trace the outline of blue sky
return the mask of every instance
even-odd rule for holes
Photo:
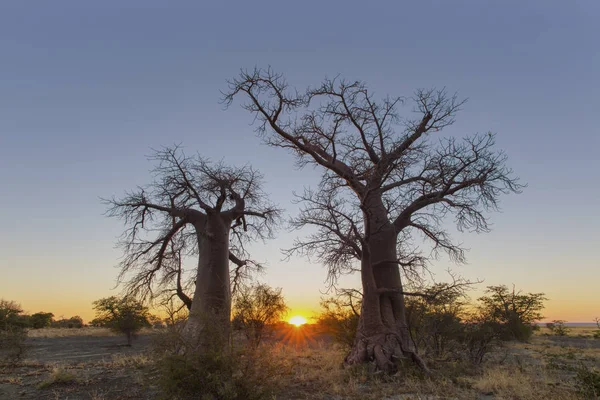
[[[317,182],[318,171],[294,169],[293,158],[281,150],[268,148],[253,134],[252,117],[237,104],[224,111],[219,94],[240,69],[271,65],[301,89],[337,74],[364,81],[379,95],[409,95],[418,87],[444,87],[470,100],[446,134],[459,136],[486,131],[497,132],[498,147],[508,153],[510,165],[528,186],[522,195],[502,199],[502,213],[493,214],[494,231],[489,234],[459,236],[470,249],[468,265],[454,268],[468,279],[485,278],[485,284],[513,284],[527,291],[548,293],[547,317],[587,322],[600,314],[600,263],[595,251],[600,240],[600,166],[598,125],[600,53],[599,2],[591,1],[556,1],[282,2],[223,2],[205,6],[200,2],[114,1],[92,2],[66,1],[3,2],[0,6],[0,188],[0,297],[18,301],[28,310],[91,317],[90,301],[112,294],[120,251],[113,246],[122,228],[118,221],[105,218],[99,198],[118,194],[148,181],[149,149],[181,142],[187,150],[236,165],[250,163],[264,173],[271,198],[293,215],[292,191]],[[296,234],[282,230],[277,240],[255,247],[255,257],[270,266],[263,280],[282,288],[296,312],[316,310],[326,274],[324,268],[299,258],[283,263],[278,249],[289,245]],[[449,262],[442,258],[431,267],[441,280]]]

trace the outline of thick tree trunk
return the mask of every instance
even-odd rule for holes
[[[189,315],[184,331],[184,336],[189,349],[203,352],[213,349],[221,349],[227,345],[230,331],[231,296],[230,289],[229,260],[229,243],[230,221],[225,221],[218,215],[208,215],[204,226],[196,226],[199,249],[199,259],[195,290]]]
[[[405,305],[396,249],[397,234],[388,217],[380,197],[366,201],[365,219],[367,244],[363,249],[363,258],[361,262],[361,273],[363,288],[363,303],[356,336],[353,347],[344,361],[349,365],[370,362],[375,362],[377,368],[389,373],[395,371],[401,358],[409,358],[428,371],[424,363],[417,354],[410,336],[406,319]]]

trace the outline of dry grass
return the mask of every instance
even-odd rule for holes
[[[83,328],[49,328],[33,329],[28,331],[28,337],[37,338],[54,338],[61,337],[84,336],[115,336],[117,335],[107,328],[93,327],[85,327]]]
[[[146,354],[113,354],[111,360],[81,364],[82,365],[89,365],[100,366],[106,368],[112,369],[131,368],[140,368],[152,365],[154,361],[151,357]]]
[[[346,351],[338,346],[321,344],[302,346],[272,342],[249,356],[248,365],[252,365],[259,377],[273,386],[277,399],[303,399],[307,400],[348,399],[424,400],[445,399],[539,399],[571,400],[585,398],[577,394],[576,372],[554,366],[576,366],[584,364],[591,368],[600,364],[600,347],[596,339],[578,337],[583,329],[578,329],[574,335],[565,339],[541,335],[534,336],[530,343],[510,343],[496,352],[479,368],[456,362],[430,363],[438,371],[433,378],[423,378],[418,370],[410,364],[395,376],[374,375],[368,366],[342,367]],[[142,392],[155,385],[157,380],[154,355],[146,353],[114,355],[109,361],[92,361],[68,366],[38,365],[26,362],[20,364],[46,377],[39,386],[53,390],[72,393],[76,391],[86,398],[103,399],[114,395],[112,387],[96,383],[93,388],[86,382],[95,380],[99,370],[118,378],[127,375],[130,383]],[[113,335],[109,330],[99,328],[44,330],[45,337],[67,337],[73,332],[94,336]],[[40,377],[27,378],[26,370],[22,369],[18,375],[4,376],[2,383],[18,385],[20,390],[33,382],[40,383]]]
[[[63,337],[86,336],[93,336],[97,337],[110,336],[122,336],[122,334],[114,332],[107,328],[99,327],[84,327],[82,328],[50,328],[32,329],[28,331],[28,337],[35,338],[52,338]],[[154,333],[157,331],[150,328],[144,328],[138,334],[149,334]]]
[[[104,400],[108,399],[108,398],[104,392],[96,390],[93,391],[89,393],[90,399],[91,400]]]
[[[598,330],[598,327],[590,325],[591,326],[567,326],[568,332],[568,337],[578,337],[576,336],[584,337],[593,338],[594,332]],[[534,336],[544,336],[551,335],[551,331],[544,326],[540,326],[540,329],[534,332]]]
[[[59,385],[66,385],[75,383],[79,382],[77,376],[71,371],[59,366],[53,368],[49,376],[38,385],[38,389],[43,389],[48,388],[52,386]]]
[[[579,399],[574,391],[567,387],[560,387],[559,379],[550,375],[544,368],[533,368],[521,369],[513,367],[501,366],[489,366],[480,377],[475,380],[473,388],[478,390],[482,394],[493,395],[495,400],[508,399],[520,400],[551,399],[562,400]]]
[[[9,376],[5,377],[0,377],[0,383],[5,383],[15,385],[19,385],[19,386],[23,384],[22,377],[18,376]]]
[[[344,367],[342,362],[346,352],[337,346],[298,347],[286,345],[275,345],[266,349],[262,356],[271,363],[271,370],[276,372],[269,378],[278,391],[277,399],[305,399],[309,400],[326,399],[390,399],[432,399],[436,398],[477,399],[476,393],[457,386],[447,379],[442,378],[435,380],[421,379],[411,373],[419,374],[409,367],[409,374],[390,376],[372,373],[368,366]]]
[[[300,348],[283,345],[276,345],[266,350],[265,358],[276,364],[274,376],[269,377],[279,389],[277,399],[306,399],[311,400],[336,398],[343,399],[388,399],[392,400],[425,399],[478,399],[490,397],[496,400],[539,400],[545,399],[568,400],[582,399],[576,392],[574,377],[548,367],[548,361],[544,356],[549,349],[544,346],[545,340],[541,337],[528,344],[510,343],[478,371],[474,369],[467,371],[455,366],[444,366],[434,378],[424,378],[411,366],[401,374],[389,377],[371,373],[367,367],[344,368],[341,363],[346,352],[337,347]],[[570,357],[563,348],[555,345],[550,347],[554,353],[562,357]],[[600,362],[600,357],[592,358],[588,357],[592,364]],[[583,359],[580,352],[576,359]],[[507,351],[510,356],[503,355]]]

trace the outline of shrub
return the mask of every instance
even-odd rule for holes
[[[575,368],[576,375],[575,376],[576,384],[578,391],[584,398],[589,399],[596,399],[600,398],[600,371],[598,371],[594,368],[590,368],[584,365],[585,364],[581,364]]]
[[[66,385],[78,382],[77,381],[77,377],[72,373],[60,367],[55,367],[48,378],[44,380],[38,385],[38,389],[43,389],[48,388],[52,386],[59,385]]]
[[[265,380],[258,378],[255,374],[256,365],[252,365],[256,360],[251,361],[248,357],[240,354],[210,353],[212,354],[190,356],[178,355],[171,355],[164,358],[159,362],[159,368],[161,372],[160,385],[164,392],[172,398],[194,398],[216,400],[255,400],[272,398],[270,388],[265,384]]]
[[[23,354],[25,349],[24,344],[27,335],[26,331],[27,323],[28,322],[26,316],[22,315],[23,310],[21,309],[20,305],[12,301],[7,301],[0,298],[0,360],[5,361],[13,362],[19,359]]]
[[[453,287],[447,284],[436,284],[422,291],[422,295],[406,299],[407,320],[414,343],[419,348],[439,358],[446,356],[450,350],[454,350],[462,339],[465,327],[462,322],[463,309],[466,303],[466,297],[460,287]]]
[[[39,313],[32,314],[29,318],[31,328],[35,329],[39,329],[51,326],[53,319],[54,315],[53,313],[37,312]]]
[[[360,295],[353,291],[342,291],[335,297],[326,298],[321,300],[321,312],[317,320],[317,325],[322,332],[329,334],[333,337],[334,341],[348,348],[353,346],[358,326],[361,304],[361,300]]]
[[[476,317],[463,324],[463,330],[459,340],[465,351],[464,353],[472,364],[478,365],[482,363],[486,355],[496,347],[500,336],[498,323],[483,320],[480,318]]]
[[[560,336],[567,336],[570,331],[570,328],[566,327],[565,324],[566,320],[553,320],[553,321],[546,324],[546,327],[550,330],[553,335]]]
[[[158,355],[157,366],[160,377],[158,383],[165,397],[178,399],[235,400],[246,399],[250,400],[269,399],[273,398],[274,386],[271,378],[281,372],[278,366],[259,349],[253,347],[231,348],[223,349],[220,345],[208,346],[202,354],[196,350],[190,350],[181,334],[183,324],[171,324],[161,333],[154,336],[154,349]],[[212,335],[209,330],[205,334]]]
[[[26,330],[14,326],[13,326],[0,330],[0,362],[3,361],[14,362],[20,359],[23,355],[25,351],[24,343],[27,336]]]
[[[512,340],[527,341],[531,336],[534,330],[538,328],[535,322],[543,318],[540,312],[544,307],[543,303],[546,299],[544,293],[531,293],[523,294],[513,288],[511,292],[505,284],[500,286],[488,286],[486,292],[487,295],[479,298],[480,303],[479,312],[483,315],[485,320],[496,323],[502,340]]]
[[[75,317],[67,318],[62,318],[58,320],[54,321],[51,322],[51,327],[60,328],[76,329],[83,328],[84,326],[82,318],[79,316],[73,316]]]
[[[96,311],[96,317],[93,322],[101,326],[105,326],[116,332],[123,333],[127,336],[127,343],[130,347],[134,335],[142,328],[151,326],[149,320],[150,315],[147,307],[140,302],[130,297],[119,298],[115,296],[101,299],[93,302],[93,307]]]
[[[274,289],[265,284],[259,284],[242,289],[236,295],[234,299],[233,314],[233,328],[242,331],[253,346],[257,347],[267,332],[268,327],[280,321],[287,311],[287,307],[283,296],[280,289]]]

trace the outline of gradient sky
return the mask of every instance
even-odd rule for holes
[[[113,246],[123,228],[119,221],[106,218],[99,197],[109,197],[149,181],[149,149],[181,142],[187,150],[235,165],[250,163],[264,173],[271,198],[293,215],[292,191],[317,182],[318,170],[294,170],[293,158],[283,150],[265,147],[253,133],[251,116],[237,104],[225,111],[219,102],[220,92],[239,69],[270,65],[301,89],[337,74],[364,81],[379,95],[409,95],[418,87],[444,87],[470,99],[447,134],[459,136],[486,131],[497,132],[498,148],[508,152],[509,164],[529,187],[520,195],[501,199],[502,212],[492,215],[493,233],[459,235],[469,249],[469,264],[453,268],[468,279],[486,279],[471,296],[477,297],[485,285],[508,284],[532,292],[545,292],[548,297],[546,318],[588,322],[600,314],[600,263],[597,252],[600,241],[600,142],[598,119],[600,84],[600,3],[596,1],[428,1],[398,2],[254,1],[250,2],[132,1],[55,1],[1,2],[0,9],[0,297],[20,302],[27,312],[48,311],[67,317],[76,314],[92,319],[91,302],[118,292],[114,288],[120,251]],[[289,245],[296,234],[281,230],[278,239],[254,247],[254,257],[269,264],[262,280],[282,288],[295,314],[316,311],[326,275],[325,268],[298,258],[284,263],[278,249]],[[451,263],[443,257],[431,266],[440,280]],[[360,283],[356,277],[345,280],[346,285]]]

